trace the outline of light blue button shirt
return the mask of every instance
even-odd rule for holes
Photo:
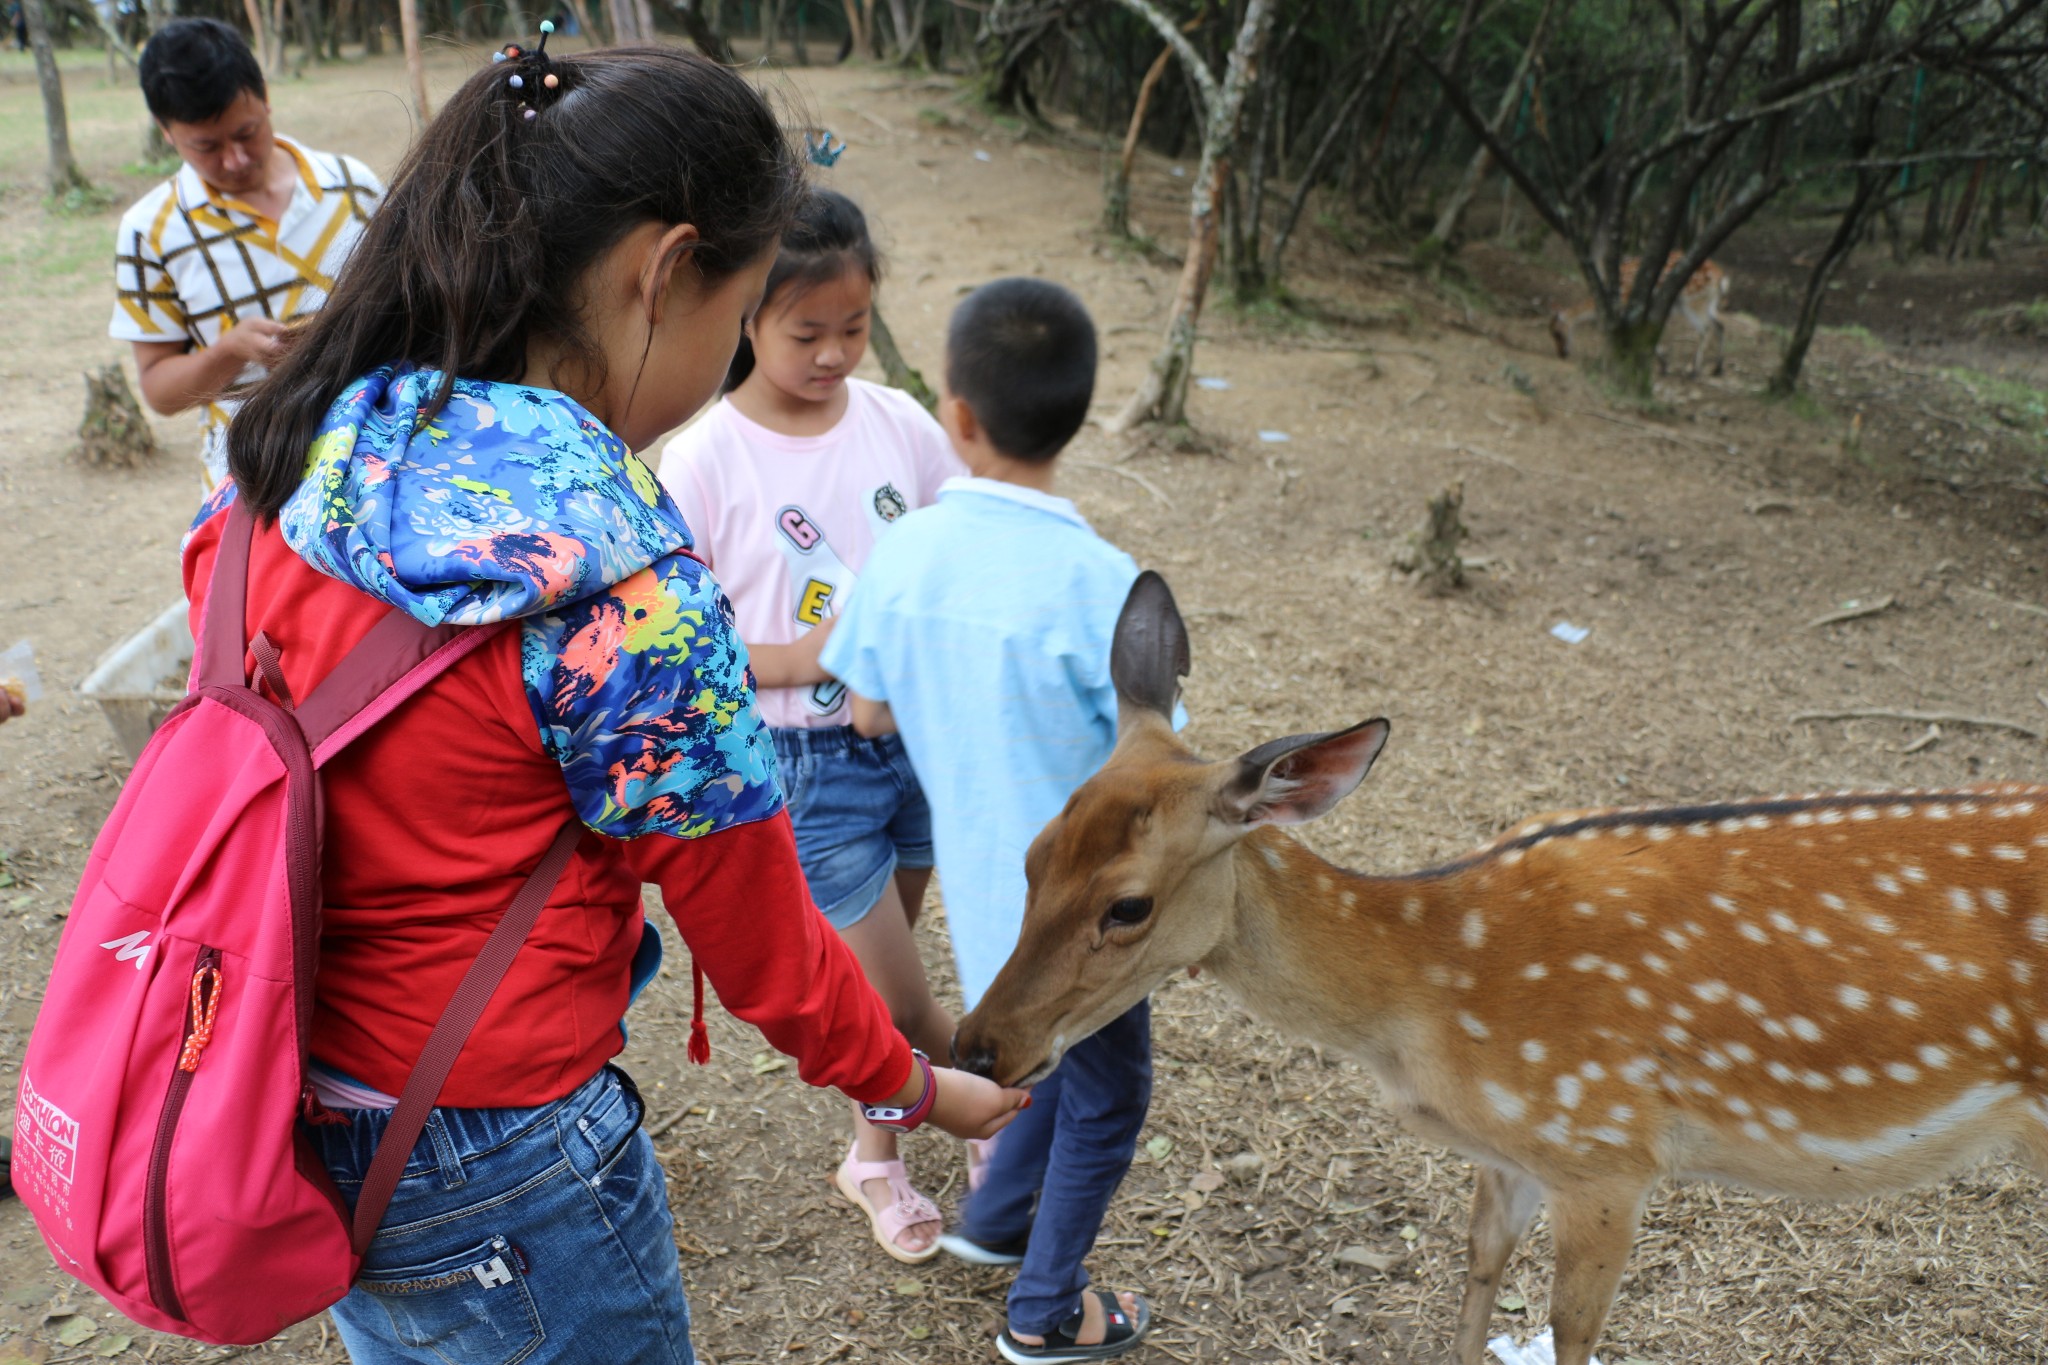
[[[1116,737],[1116,700],[1108,669],[1116,618],[1139,569],[1131,557],[1099,538],[1067,499],[984,478],[954,478],[942,485],[936,503],[905,516],[877,544],[823,651],[821,664],[862,697],[888,702],[931,809],[938,877],[966,1003],[975,1006],[1017,943],[1026,899],[1025,854],[1031,840],[1110,754]]]

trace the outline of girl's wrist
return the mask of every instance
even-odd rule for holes
[[[923,1123],[930,1115],[937,1098],[938,1084],[934,1072],[925,1053],[912,1049],[913,1074],[903,1088],[889,1101],[879,1105],[861,1105],[863,1117],[871,1124],[898,1133],[908,1133]]]

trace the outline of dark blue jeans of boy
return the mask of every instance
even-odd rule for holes
[[[1111,1199],[1130,1166],[1147,1113],[1153,1083],[1148,1001],[1143,1001],[1096,1034],[1069,1049],[1052,1074],[1032,1088],[1032,1105],[1003,1130],[983,1186],[967,1201],[962,1235],[984,1245],[1002,1245],[1029,1236],[1028,1246],[1007,1300],[1010,1331],[1040,1336],[1058,1328],[1079,1309],[1089,1278],[1083,1263],[1093,1247]]]
[[[531,1108],[436,1108],[417,1143],[352,1291],[330,1310],[356,1365],[618,1365],[693,1365],[688,1314],[661,1169],[641,1122],[643,1103],[624,1072],[607,1066],[567,1097]],[[347,1122],[303,1128],[351,1207],[390,1111],[335,1110]]]

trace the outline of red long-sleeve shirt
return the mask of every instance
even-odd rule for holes
[[[325,770],[324,923],[312,1042],[315,1058],[380,1091],[398,1093],[464,971],[572,808],[561,770],[545,751],[522,684],[519,631],[507,630],[467,657],[346,749]],[[620,1050],[631,958],[642,934],[641,884],[652,883],[723,1004],[796,1061],[802,1078],[874,1103],[899,1090],[911,1073],[909,1049],[850,952],[822,920],[809,897],[786,813],[690,840],[655,834],[626,841],[588,833],[450,1075],[440,1102],[461,1107],[531,1106],[564,1096]],[[304,697],[390,607],[305,565],[272,526],[258,531],[251,554],[248,631],[265,631],[281,650],[281,668],[293,696]],[[196,635],[226,515],[214,515],[192,535],[183,570]]]

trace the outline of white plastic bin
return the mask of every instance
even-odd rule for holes
[[[79,693],[97,702],[131,761],[137,759],[157,725],[185,695],[185,684],[196,648],[188,626],[188,605],[182,599],[164,609],[152,622],[107,652],[79,686]]]

